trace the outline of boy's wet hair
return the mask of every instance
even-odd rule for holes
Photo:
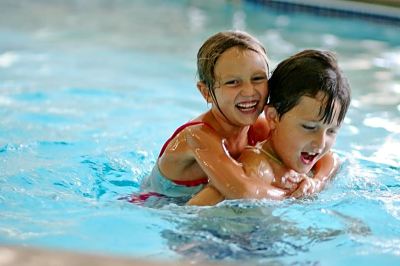
[[[302,96],[307,96],[315,98],[319,92],[324,92],[324,106],[320,109],[321,119],[324,123],[331,123],[334,117],[335,102],[340,103],[340,111],[338,117],[338,124],[342,123],[350,103],[350,87],[346,78],[338,66],[336,58],[334,54],[328,51],[310,50],[304,50],[279,63],[269,80],[269,94],[267,104],[275,108],[280,118],[287,112],[297,105]]]
[[[262,44],[254,37],[242,31],[223,31],[225,32],[220,32],[208,38],[200,48],[197,55],[197,74],[200,81],[205,83],[215,103],[218,105],[215,96],[215,91],[214,93],[216,79],[214,71],[216,63],[220,56],[227,50],[233,47],[237,47],[244,50],[251,50],[263,56],[268,68],[268,60],[266,51]]]

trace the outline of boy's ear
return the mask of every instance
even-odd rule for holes
[[[200,92],[205,100],[206,100],[207,103],[211,103],[212,101],[211,95],[210,94],[208,88],[204,82],[200,81],[198,82],[197,83],[197,87]]]
[[[279,120],[278,114],[275,108],[274,107],[270,107],[266,106],[264,110],[266,119],[269,126],[271,130],[276,128],[276,124]]]

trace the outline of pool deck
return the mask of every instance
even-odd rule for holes
[[[191,265],[204,266],[237,266],[236,264],[216,263],[208,263],[206,264],[194,262],[186,260],[178,261],[153,261],[149,260],[107,256],[104,255],[88,254],[73,252],[35,248],[31,248],[12,246],[0,246],[0,265],[3,266],[87,266],[93,265],[98,266],[179,266],[187,266]]]

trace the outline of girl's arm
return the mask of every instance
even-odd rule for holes
[[[285,198],[287,193],[286,191],[275,187],[271,185],[267,178],[263,178],[263,176],[272,175],[268,164],[262,155],[255,152],[245,151],[239,159],[243,164],[236,161],[230,156],[223,143],[223,140],[210,129],[202,125],[192,126],[186,130],[186,143],[191,148],[195,158],[210,180],[210,184],[214,186],[218,191],[228,199],[249,198],[258,198],[281,199]]]
[[[187,203],[187,205],[203,206],[207,206],[214,205],[224,200],[223,196],[218,190],[213,187],[209,185],[208,185],[198,193],[190,199]]]

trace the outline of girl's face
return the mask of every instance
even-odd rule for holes
[[[275,129],[272,134],[271,140],[271,145],[277,156],[287,167],[294,170],[299,173],[306,173],[310,171],[316,162],[327,153],[335,142],[337,133],[339,129],[338,122],[338,115],[340,108],[339,104],[335,102],[335,115],[330,124],[326,124],[321,121],[321,116],[320,111],[323,106],[323,98],[324,94],[321,91],[316,98],[302,96],[298,104],[293,108],[282,116],[280,120],[276,116],[275,123]]]
[[[264,57],[254,51],[246,49],[241,49],[237,47],[232,47],[224,52],[217,61],[215,67],[215,94],[218,105],[223,114],[219,111],[216,103],[213,103],[212,110],[216,116],[236,126],[245,126],[253,124],[263,110],[268,91],[268,78],[267,74],[268,68]]]

